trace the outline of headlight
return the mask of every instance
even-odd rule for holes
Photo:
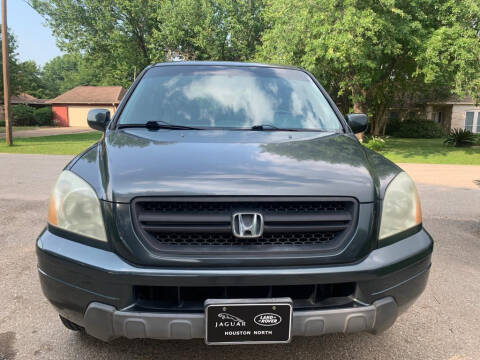
[[[383,205],[379,237],[380,240],[409,229],[421,223],[422,219],[420,200],[414,183],[410,177],[404,172],[400,172],[391,182],[386,189]]]
[[[80,177],[69,171],[66,170],[61,173],[56,182],[50,198],[48,214],[48,222],[53,225],[72,232],[102,241],[106,241],[105,229],[100,204],[96,194],[92,187]]]

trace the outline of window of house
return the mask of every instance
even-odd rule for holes
[[[435,122],[441,124],[442,120],[442,112],[440,111],[436,112],[435,111],[435,115],[434,118]]]
[[[468,130],[475,133],[480,133],[480,118],[479,120],[480,115],[480,111],[467,111],[465,114],[465,130]]]

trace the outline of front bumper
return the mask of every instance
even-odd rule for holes
[[[85,327],[88,333],[102,340],[108,340],[121,336],[132,338],[190,339],[204,337],[204,318],[202,313],[162,313],[138,312],[130,310],[135,304],[133,285],[161,286],[235,286],[313,284],[351,282],[356,282],[355,302],[362,305],[349,308],[293,311],[293,335],[300,336],[317,335],[334,332],[381,331],[392,325],[398,315],[414,302],[425,288],[430,267],[433,242],[427,232],[423,230],[391,245],[374,250],[363,260],[354,264],[330,266],[231,268],[158,268],[133,266],[114,253],[89,246],[59,237],[46,230],[40,236],[37,242],[38,270],[44,294],[63,316],[77,324]]]
[[[158,313],[123,311],[118,311],[112,306],[99,303],[91,303],[87,308],[84,318],[84,323],[87,333],[102,340],[107,341],[119,337],[133,338],[182,339],[205,338],[205,317],[203,313]],[[292,336],[317,336],[329,333],[350,333],[362,331],[368,331],[379,332],[391,326],[397,317],[397,306],[393,298],[389,297],[375,301],[372,305],[352,308],[305,311],[293,311]]]

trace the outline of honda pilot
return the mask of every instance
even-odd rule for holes
[[[363,146],[355,136],[367,129],[367,115],[353,113],[344,117],[324,89],[310,73],[298,68],[258,64],[215,62],[174,62],[148,66],[135,80],[113,115],[107,110],[93,109],[88,114],[88,126],[103,132],[102,139],[73,159],[59,175],[50,197],[47,226],[37,240],[38,271],[43,292],[58,312],[66,328],[83,331],[106,342],[117,337],[167,339],[203,339],[207,344],[286,343],[296,336],[318,336],[329,333],[378,332],[388,329],[425,289],[431,263],[433,241],[423,227],[419,196],[412,179],[395,164]]]

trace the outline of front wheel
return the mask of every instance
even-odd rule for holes
[[[68,329],[74,331],[83,331],[84,329],[84,328],[59,315],[61,321],[64,326]]]

